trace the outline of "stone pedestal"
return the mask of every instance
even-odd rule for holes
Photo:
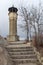
[[[8,41],[10,42],[14,42],[19,40],[19,36],[13,35],[9,35],[7,38]]]

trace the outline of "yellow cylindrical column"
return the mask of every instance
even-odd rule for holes
[[[14,12],[10,13],[9,14],[9,35],[17,35],[17,13],[12,13]]]

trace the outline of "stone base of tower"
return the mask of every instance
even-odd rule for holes
[[[12,42],[19,41],[19,36],[15,35],[10,35],[8,36],[7,37],[7,41]]]

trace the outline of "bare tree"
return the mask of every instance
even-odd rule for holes
[[[42,32],[41,28],[40,30],[40,24],[42,27],[43,23],[42,25],[43,22],[40,21],[43,21],[42,18],[43,20],[43,10],[41,6],[41,2],[39,5],[39,8],[36,7],[36,8],[33,7],[31,11],[32,16],[31,19],[31,23],[35,31],[35,36],[36,42],[38,45],[38,47],[41,43],[41,37],[39,36],[42,36],[40,32]]]
[[[27,9],[23,7],[22,6],[20,10],[21,12],[21,16],[24,18],[21,20],[25,22],[23,27],[23,25],[20,25],[20,27],[24,29],[26,31],[27,37],[26,36],[28,42],[29,40],[29,24],[28,17],[29,15]]]
[[[36,41],[37,41],[39,45],[40,41],[40,30],[41,32],[40,27],[40,23],[42,26],[42,22],[40,21],[43,21],[42,19],[43,17],[43,10],[41,6],[41,4],[39,4],[39,8],[37,7],[33,7],[28,10],[26,9],[28,8],[21,7],[21,11],[20,9],[21,13],[21,15],[23,19],[24,20],[21,20],[25,22],[24,27],[21,25],[24,29],[25,27],[25,29],[27,32],[27,40],[29,40],[29,34],[30,36],[32,35],[28,33],[30,32],[31,34],[30,30],[32,29],[32,26],[35,32],[35,39],[37,39]],[[37,37],[38,38],[36,38],[36,37]]]

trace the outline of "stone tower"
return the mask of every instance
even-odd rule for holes
[[[17,31],[17,13],[18,9],[13,6],[8,9],[9,13],[8,12],[9,18],[9,36],[7,38],[8,41],[13,42],[18,40]]]

